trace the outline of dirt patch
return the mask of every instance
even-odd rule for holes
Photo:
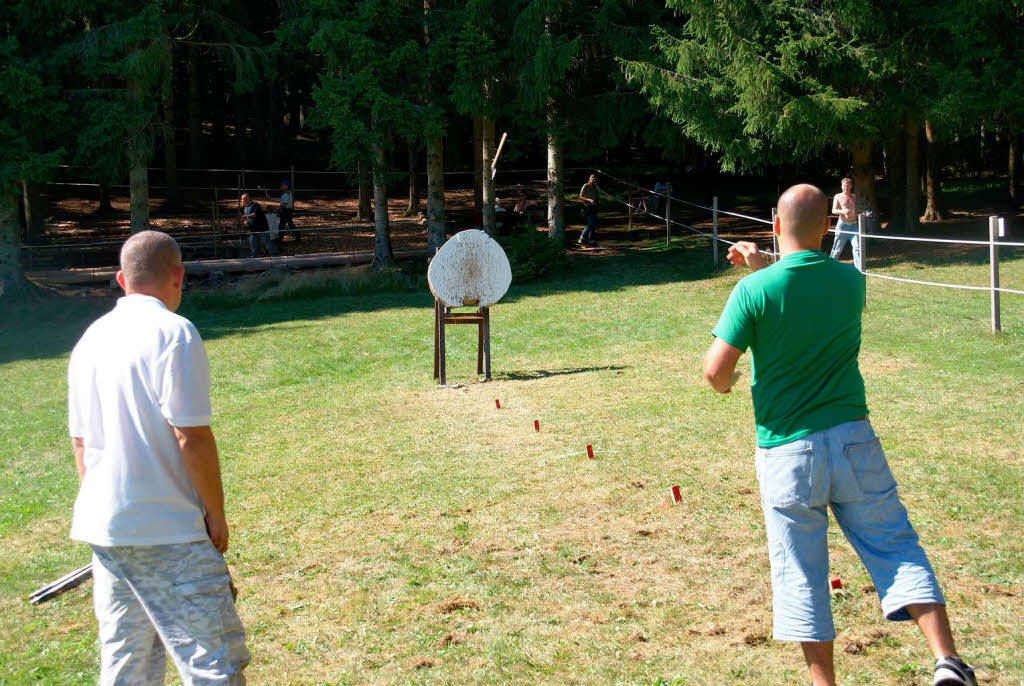
[[[459,645],[465,642],[465,638],[462,634],[456,633],[447,633],[438,640],[435,645],[439,648],[443,648],[455,645]]]
[[[481,605],[475,600],[464,598],[454,598],[443,602],[438,607],[438,611],[443,614],[451,614],[460,610],[477,610],[481,609]]]

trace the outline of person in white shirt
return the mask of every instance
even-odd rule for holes
[[[290,182],[286,179],[282,180],[280,188],[281,194],[278,200],[279,230],[282,236],[286,228],[290,227],[290,231],[293,237],[297,241],[303,240],[300,233],[296,227],[293,219],[294,213],[294,196],[290,187]]]
[[[190,321],[174,313],[180,304],[184,274],[179,247],[170,235],[146,230],[129,238],[121,249],[117,280],[125,293],[113,310],[90,325],[71,353],[68,377],[69,430],[80,481],[70,538],[90,544],[93,551],[94,603],[99,630],[102,684],[163,684],[167,651],[187,684],[245,684],[244,670],[250,659],[243,628],[234,606],[230,577],[223,556],[229,542],[216,441],[210,427],[209,366],[202,340]]]

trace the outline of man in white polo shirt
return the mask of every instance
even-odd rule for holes
[[[94,599],[101,649],[101,684],[163,684],[167,650],[186,684],[245,684],[243,671],[250,659],[231,593],[230,579],[223,555],[229,544],[216,442],[210,428],[209,369],[205,349],[194,325],[174,312],[180,304],[184,271],[175,239],[157,231],[144,231],[129,238],[121,249],[118,282],[125,292],[113,310],[92,324],[74,348],[69,365],[69,426],[81,487],[75,503],[71,538],[88,543],[93,549]]]

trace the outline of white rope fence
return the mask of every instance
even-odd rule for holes
[[[858,231],[830,230],[835,236],[848,235],[858,239],[860,259],[856,266],[865,276],[892,281],[937,287],[990,292],[992,332],[1001,331],[999,295],[1003,293],[1024,295],[1024,290],[1012,289],[999,286],[999,249],[1004,247],[1011,248],[1023,248],[1024,243],[997,240],[1005,236],[1005,219],[995,216],[989,217],[989,240],[929,238],[909,236],[870,234],[865,231],[866,215],[858,215]],[[867,271],[866,248],[866,239],[890,240],[957,245],[989,246],[990,252],[990,286],[977,286],[929,281],[876,273]],[[626,186],[630,193],[635,189],[646,195],[665,198],[666,206],[665,217],[648,211],[646,215],[666,222],[666,242],[671,238],[670,225],[679,226],[712,240],[714,266],[718,265],[718,242],[734,246],[735,242],[718,236],[718,215],[724,215],[736,217],[774,226],[774,207],[772,221],[739,213],[719,209],[717,195],[713,200],[712,208],[677,198],[668,193],[648,189],[598,169],[598,173]],[[712,213],[712,233],[705,232],[670,218],[672,201]],[[758,250],[763,254],[777,259],[779,255],[776,240],[773,233],[773,250]],[[633,205],[614,196],[609,196],[628,207],[631,226]]]

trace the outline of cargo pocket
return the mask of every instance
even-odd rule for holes
[[[876,495],[888,492],[896,487],[896,482],[889,467],[878,437],[866,442],[848,445],[844,449],[844,456],[847,461],[860,488],[865,494]]]
[[[196,638],[217,636],[235,628],[234,624],[238,621],[234,610],[230,587],[230,576],[223,572],[179,584],[174,587],[176,597],[180,603],[180,610],[187,624]]]
[[[779,448],[758,449],[757,458],[757,470],[763,502],[766,506],[777,507],[786,507],[798,504],[808,504],[811,496],[811,481],[813,469],[813,447],[809,446],[804,448],[787,450],[784,446]]]

